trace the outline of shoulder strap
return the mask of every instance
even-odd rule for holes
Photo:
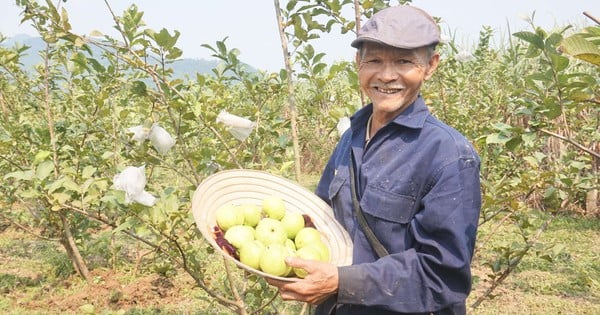
[[[350,183],[354,209],[354,212],[360,225],[368,240],[371,246],[375,251],[380,258],[389,255],[389,254],[385,248],[377,238],[372,230],[369,226],[363,213],[358,200],[357,193],[357,180],[355,177],[355,171],[354,169],[356,166],[354,155],[350,147],[351,161],[349,167],[350,179],[351,183]]]

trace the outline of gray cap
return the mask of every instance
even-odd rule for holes
[[[351,44],[352,47],[359,48],[363,42],[367,41],[379,43],[398,48],[408,49],[412,49],[439,43],[440,39],[440,33],[437,25],[433,18],[426,12],[413,6],[404,5],[400,5],[383,9],[372,16],[360,29],[357,37]]]

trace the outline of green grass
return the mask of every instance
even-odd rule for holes
[[[494,293],[495,297],[484,302],[472,314],[600,314],[600,242],[600,220],[596,218],[588,218],[564,216],[557,216],[538,240],[537,246],[532,249],[531,254],[525,257],[513,272]],[[512,227],[508,227],[504,230],[500,229],[486,248],[479,253],[474,262],[474,268],[482,280],[474,286],[474,292],[470,298],[471,302],[490,284],[484,280],[490,268],[482,265],[483,260],[494,257],[491,248],[516,242],[521,242]],[[489,233],[489,227],[483,226],[480,234]]]

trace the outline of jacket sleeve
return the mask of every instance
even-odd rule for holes
[[[478,159],[463,158],[443,167],[438,173],[430,189],[420,202],[421,208],[409,223],[408,230],[410,243],[407,250],[389,255],[370,263],[339,267],[339,280],[338,303],[366,305],[397,312],[416,313],[436,311],[458,303],[464,303],[471,288],[470,262],[473,254],[481,203]]]

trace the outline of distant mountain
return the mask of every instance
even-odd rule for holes
[[[34,66],[42,62],[42,60],[38,52],[43,51],[46,45],[44,41],[39,37],[34,37],[24,34],[20,34],[12,37],[7,38],[4,42],[0,43],[0,46],[9,47],[13,47],[17,44],[31,47],[27,51],[25,55],[20,59],[25,69],[33,69]],[[174,78],[183,78],[188,77],[193,79],[197,73],[204,74],[212,74],[212,69],[219,65],[217,60],[196,59],[188,58],[180,58],[169,66],[174,69]],[[91,46],[92,51],[94,56],[101,56],[101,52],[99,48]],[[248,65],[250,71],[256,71],[256,69]]]
[[[37,52],[45,50],[45,44],[41,38],[37,37],[33,37],[23,34],[19,34],[14,37],[10,37],[0,44],[5,47],[14,47],[16,44],[28,46],[30,47],[21,59],[21,62],[26,69],[31,69],[35,65],[41,62],[41,58]]]

